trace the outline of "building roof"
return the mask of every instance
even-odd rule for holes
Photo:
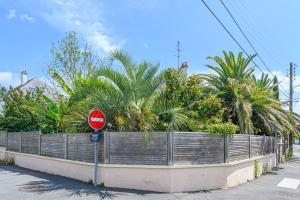
[[[32,92],[36,90],[36,88],[42,88],[44,91],[44,95],[49,97],[50,98],[55,98],[60,95],[60,92],[55,89],[47,83],[47,81],[40,78],[35,78],[37,77],[30,79],[23,84],[17,87],[18,88],[25,93],[26,92]]]

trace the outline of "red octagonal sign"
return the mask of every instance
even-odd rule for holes
[[[101,110],[95,109],[93,109],[89,114],[88,118],[88,122],[91,128],[93,128],[95,130],[99,130],[103,128],[106,122],[106,119],[104,114]]]

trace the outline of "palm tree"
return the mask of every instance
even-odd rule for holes
[[[275,131],[280,132],[288,132],[297,133],[296,125],[296,121],[298,117],[290,113],[284,109],[284,104],[277,99],[276,90],[273,89],[279,85],[273,84],[273,80],[268,77],[268,75],[262,74],[260,79],[256,79],[253,75],[253,78],[255,85],[250,91],[250,96],[249,94],[251,105],[252,103],[253,115],[252,120],[258,130],[258,131],[262,131],[273,134]]]
[[[254,69],[248,67],[249,64],[254,57],[255,56],[249,56],[245,59],[240,52],[236,58],[232,52],[227,53],[223,51],[224,59],[217,57],[208,57],[216,62],[219,66],[214,66],[208,65],[209,68],[213,70],[216,74],[203,75],[204,79],[211,85],[217,89],[219,95],[224,101],[225,106],[229,112],[233,111],[230,116],[237,121],[240,127],[241,133],[253,134],[255,129],[259,132],[266,131],[272,134],[275,130],[283,132],[282,131],[296,132],[295,123],[295,116],[290,115],[284,108],[283,104],[279,100],[275,98],[274,89],[278,84],[273,84],[271,79],[266,74],[262,74],[261,78],[257,79],[253,74]]]
[[[254,68],[249,68],[248,65],[255,56],[249,56],[245,59],[241,51],[236,58],[233,52],[226,53],[228,52],[223,51],[224,59],[218,56],[212,57],[207,58],[216,62],[218,66],[207,65],[207,67],[213,70],[216,74],[209,74],[203,75],[204,79],[208,82],[208,84],[214,87],[218,90],[218,95],[224,102],[226,108],[228,112],[228,118],[232,118],[233,121],[237,121],[240,127],[241,133],[253,133],[253,127],[251,119],[252,115],[252,108],[247,100],[247,96],[251,87],[251,81],[250,79],[253,73]]]
[[[176,129],[183,124],[184,117],[181,114],[181,109],[174,106],[166,107],[164,103],[165,101],[165,96],[162,91],[163,79],[163,73],[158,72],[159,65],[145,61],[139,64],[135,64],[131,57],[119,50],[117,50],[110,55],[110,60],[113,66],[116,61],[122,64],[123,72],[112,69],[112,67],[105,67],[98,69],[97,74],[101,80],[107,83],[109,87],[105,90],[105,94],[98,93],[98,107],[101,103],[101,106],[106,107],[108,102],[112,102],[111,108],[115,113],[115,119],[114,120],[117,126],[122,129],[136,131],[144,131],[155,130],[160,117],[167,114],[171,116],[167,122],[167,127],[170,129]],[[106,106],[101,102],[105,101]]]

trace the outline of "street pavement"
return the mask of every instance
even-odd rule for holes
[[[281,164],[279,168],[259,178],[227,190],[219,190],[178,193],[171,194],[119,189],[112,188],[100,189],[79,181],[29,170],[13,166],[8,166],[0,165],[0,200],[57,200],[61,199],[76,200],[96,200],[101,199],[124,200],[173,200],[233,200],[237,199],[242,200],[299,200],[300,198],[300,187],[293,189],[290,188],[297,186],[300,180],[300,145],[294,145],[294,157],[287,163]],[[279,184],[284,187],[276,186]]]

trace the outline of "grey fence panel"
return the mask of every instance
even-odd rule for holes
[[[224,138],[223,136],[204,134],[206,133],[174,133],[173,152],[173,160],[174,164],[203,164],[220,163],[224,163]]]
[[[90,134],[68,134],[68,138],[67,153],[68,154],[67,158],[71,160],[81,161],[84,162],[94,162],[94,143],[90,141]],[[99,163],[103,163],[104,159],[104,148],[103,135],[100,137],[102,137],[100,143],[98,143],[98,147],[99,151],[98,155]]]
[[[41,137],[41,155],[53,157],[60,158],[64,158],[64,136],[63,134],[43,134]]]
[[[6,145],[6,132],[0,132],[0,147],[5,147]]]
[[[172,134],[164,133],[149,133],[149,137],[145,139],[145,134],[141,133],[126,133],[110,132],[106,138],[106,146],[104,149],[104,140],[103,135],[99,146],[99,162],[104,163],[104,154],[106,151],[106,163],[117,164],[165,165],[180,164],[204,164],[230,162],[247,159],[249,158],[249,135],[239,135],[229,136],[227,141],[226,137],[217,135],[211,135],[204,133],[176,132]],[[86,162],[94,162],[94,143],[90,142],[89,134],[45,134],[29,133],[23,132],[21,137],[21,133],[8,133],[8,138],[6,138],[6,133],[0,133],[0,146],[6,146],[7,141],[8,150],[12,151],[35,154],[41,153],[41,155]],[[275,147],[275,138],[267,136],[251,136],[251,155],[254,157],[274,153]],[[39,142],[39,135],[41,139]]]
[[[109,153],[110,151],[109,159],[109,163],[114,164],[134,164],[157,165],[168,165],[168,152],[167,148],[168,146],[167,133],[149,133],[149,138],[145,139],[145,135],[142,133],[125,133],[111,132],[110,134]]]
[[[230,162],[247,159],[249,158],[249,135],[238,134],[229,137],[229,160]]]
[[[12,132],[8,133],[8,143],[7,150],[12,151],[16,151],[18,152],[20,148],[20,137],[21,133],[19,132],[17,133]]]
[[[38,154],[39,148],[39,144],[38,142],[39,138],[39,134],[30,132],[31,133],[25,133],[27,132],[23,133],[22,132],[22,137],[21,148],[23,153]]]
[[[266,141],[264,147],[265,147],[264,150],[264,155],[265,155],[269,154],[274,153],[274,141],[275,143],[274,137],[267,136],[265,140]]]
[[[251,151],[252,157],[256,157],[261,156],[264,154],[264,148],[265,142],[264,138],[265,138],[264,136],[252,135],[251,138]]]

